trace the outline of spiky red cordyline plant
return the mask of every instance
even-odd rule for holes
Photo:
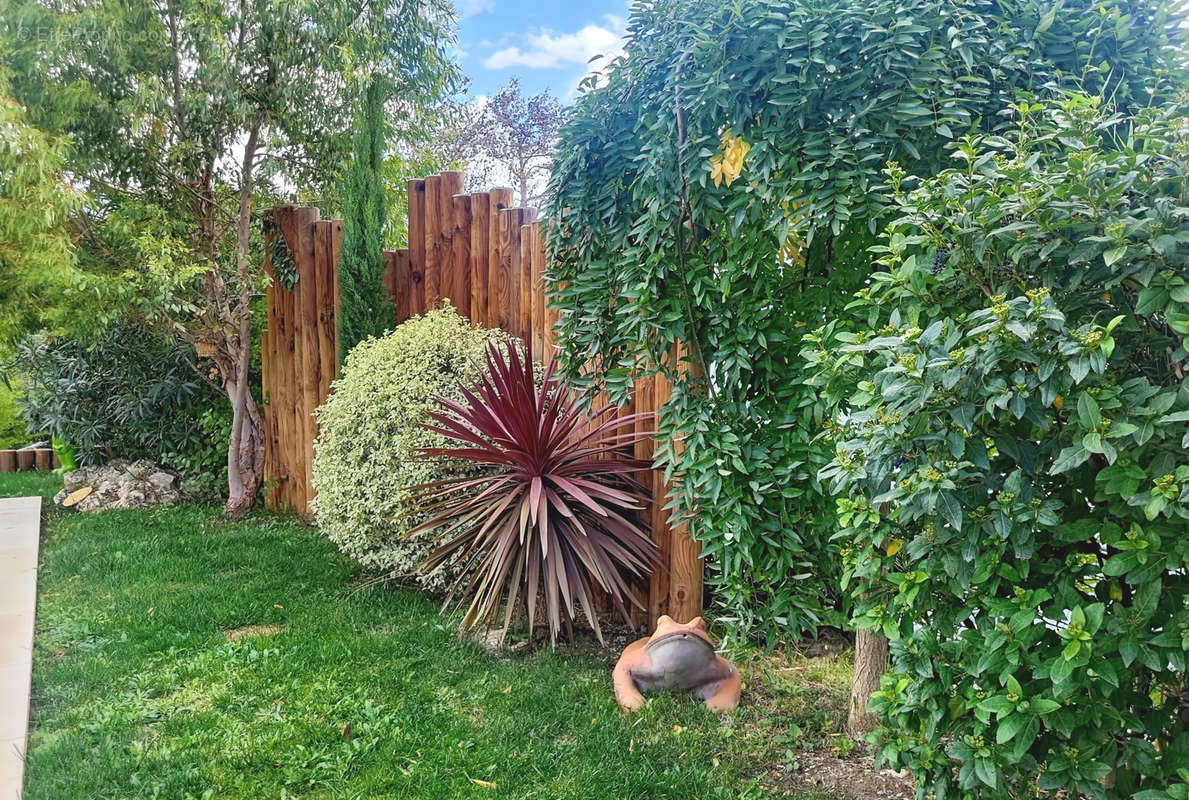
[[[620,457],[617,448],[630,447],[650,434],[635,430],[642,414],[617,417],[611,404],[588,415],[548,366],[538,387],[531,360],[521,358],[518,348],[509,342],[505,353],[489,344],[486,373],[474,390],[463,390],[463,404],[439,398],[442,412],[429,414],[436,423],[424,425],[463,446],[421,450],[421,457],[458,459],[487,466],[486,474],[448,479],[424,486],[418,505],[436,514],[408,535],[436,530],[440,544],[423,565],[428,570],[448,561],[463,568],[445,603],[470,601],[462,628],[492,623],[503,604],[505,615],[502,631],[505,635],[519,603],[525,604],[531,633],[540,595],[544,595],[551,644],[555,644],[564,611],[567,625],[575,618],[576,604],[582,608],[601,642],[602,636],[593,603],[596,586],[607,594],[627,620],[625,598],[637,605],[628,583],[650,573],[656,561],[656,547],[636,514],[647,506],[650,493],[633,475],[651,466],[646,462]]]

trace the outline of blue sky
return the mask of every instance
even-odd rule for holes
[[[587,62],[592,56],[615,53],[624,32],[628,6],[626,0],[454,0],[460,17],[457,58],[470,82],[468,94],[474,97],[491,95],[513,77],[520,77],[523,89],[531,95],[547,89],[566,102],[571,101],[578,82],[590,69]]]

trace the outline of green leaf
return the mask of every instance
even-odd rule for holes
[[[1001,718],[1000,718],[996,733],[996,743],[1003,744],[1011,740],[1024,727],[1028,720],[1028,717],[1022,714],[1017,713]]]
[[[1042,715],[1050,713],[1058,709],[1062,706],[1055,701],[1045,698],[1034,698],[1029,701],[1031,710],[1038,715]]]
[[[1078,417],[1082,426],[1087,429],[1094,429],[1100,427],[1102,420],[1101,411],[1095,399],[1087,392],[1083,392],[1079,395],[1077,403]]]
[[[1103,256],[1105,264],[1109,267],[1123,257],[1127,250],[1127,245],[1124,243],[1108,249],[1104,251]]]
[[[960,503],[951,493],[943,491],[938,498],[938,506],[947,522],[958,532],[962,529],[964,515]]]
[[[994,764],[990,759],[976,758],[974,761],[974,768],[976,776],[987,786],[993,789],[997,787],[998,783],[997,776],[997,770]]]
[[[1007,714],[1014,710],[1015,705],[1003,695],[995,695],[985,699],[978,704],[979,708],[992,713],[1001,714]]]
[[[1091,452],[1080,443],[1065,448],[1060,452],[1049,471],[1050,476],[1063,473],[1075,468],[1083,463],[1091,456]]]

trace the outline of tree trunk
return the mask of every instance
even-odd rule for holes
[[[878,716],[867,709],[873,694],[879,687],[881,678],[888,666],[888,649],[887,638],[866,628],[856,630],[853,675],[851,685],[847,727],[848,734],[858,737],[870,732],[878,723]]]
[[[237,330],[226,337],[226,357],[222,365],[225,389],[232,408],[232,425],[228,448],[228,499],[223,513],[229,517],[236,517],[251,509],[263,479],[264,454],[263,425],[249,385],[251,342],[251,286],[249,264],[250,251],[251,195],[253,187],[253,171],[261,124],[259,119],[254,122],[245,145],[236,230],[238,295],[233,306],[233,319]]]

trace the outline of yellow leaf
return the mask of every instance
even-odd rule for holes
[[[679,725],[675,725],[673,729],[676,734],[679,734],[683,732],[683,728]]]
[[[472,778],[468,778],[471,782],[479,786],[486,788],[496,788],[497,784],[494,782],[478,779]]]
[[[901,539],[889,539],[886,544],[886,553],[889,557],[894,555],[900,551],[905,541]]]
[[[711,175],[717,188],[725,182],[728,186],[742,173],[744,160],[750,149],[750,143],[746,142],[741,136],[735,136],[731,129],[727,129],[722,135],[721,141],[722,153],[713,155],[709,160]]]
[[[512,691],[512,685],[508,685],[503,689],[503,693],[506,694],[510,694]]]
[[[1057,395],[1053,401],[1053,406],[1059,410],[1063,408],[1064,403],[1062,395]]]

